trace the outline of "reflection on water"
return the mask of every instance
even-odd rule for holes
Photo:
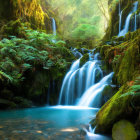
[[[48,139],[53,140],[63,140],[69,139],[78,140],[84,139],[84,137],[80,136],[80,132],[79,130],[81,125],[89,123],[91,117],[92,117],[97,113],[98,109],[85,108],[81,109],[82,108],[64,107],[50,107],[52,108],[46,107],[42,107],[44,108],[36,108],[19,110],[7,111],[0,111],[0,140],[44,140]]]

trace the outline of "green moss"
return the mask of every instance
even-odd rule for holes
[[[47,32],[50,32],[51,28],[51,19],[49,17],[53,16],[51,15],[49,16],[51,9],[50,11],[50,7],[47,6],[47,2],[46,4],[45,2],[43,6],[41,4],[43,3],[38,0],[11,0],[3,1],[1,0],[0,3],[0,16],[1,22],[0,26],[3,25],[11,20],[14,21],[18,19],[22,19],[20,20],[24,23],[26,22],[30,23],[32,29],[39,29],[46,30],[47,28]],[[47,9],[44,9],[44,12],[42,8],[43,7],[45,7],[46,5]],[[5,10],[6,9],[8,10]]]
[[[13,4],[13,12],[14,18],[24,17],[24,18],[28,19],[29,22],[34,25],[38,28],[43,28],[45,26],[44,19],[44,15],[45,15],[40,5],[37,0],[23,0],[25,1],[21,0],[11,0],[11,4]]]
[[[130,82],[128,87],[128,84],[123,85],[115,95],[106,103],[105,104],[99,111],[96,116],[96,120],[93,122],[92,122],[94,126],[95,124],[97,125],[96,130],[96,132],[101,133],[107,133],[111,132],[111,130],[114,124],[118,121],[122,119],[127,119],[132,121],[133,119],[135,122],[135,118],[137,114],[136,112],[139,112],[139,108],[140,102],[139,104],[140,94],[140,87],[139,85],[140,81],[140,77],[137,77],[134,82]],[[135,85],[132,85],[133,84]]]
[[[140,56],[139,43],[140,45],[139,37],[140,37],[138,33],[139,31],[139,30],[135,32],[130,34],[131,33],[129,33],[131,37],[128,38],[132,38],[131,39],[124,42],[119,45],[116,46],[104,45],[98,48],[100,51],[101,57],[102,55],[105,59],[105,61],[109,69],[112,64],[112,66],[113,70],[117,79],[118,83],[122,85],[129,81],[131,81],[135,79],[140,73],[139,68],[140,70],[139,62],[140,64]]]
[[[104,133],[109,132],[112,128],[113,124],[118,120],[126,116],[126,114],[129,114],[131,110],[129,110],[128,105],[129,107],[130,102],[129,104],[130,97],[129,96],[123,97],[125,98],[120,98],[120,97],[124,92],[125,94],[125,92],[127,88],[128,87],[124,86],[122,87],[121,87],[119,91],[103,106],[97,114],[96,117],[96,122],[97,126],[96,128],[96,132]]]
[[[112,47],[111,45],[104,45],[100,47],[100,52],[101,56],[105,57],[105,51]]]
[[[120,121],[115,124],[114,125],[112,131],[112,136],[113,140],[137,140],[137,133],[136,132],[133,124],[126,120],[122,120]]]
[[[24,23],[21,23],[23,22],[19,19],[15,20],[12,20],[6,24],[1,28],[0,33],[1,34],[6,37],[11,36],[9,35],[13,36],[24,37],[26,36],[25,33],[25,26],[29,28],[30,28],[30,24],[28,22]]]
[[[139,29],[134,32],[128,32],[125,36],[124,40],[126,41],[134,39],[138,36],[140,35],[140,29]]]

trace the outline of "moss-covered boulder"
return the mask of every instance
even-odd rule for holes
[[[112,136],[113,140],[137,140],[137,133],[136,132],[133,124],[126,120],[122,120],[114,124],[112,131]]]
[[[137,77],[134,82],[129,82],[131,83],[122,86],[119,90],[109,101],[105,103],[101,109],[99,111],[96,116],[96,120],[91,122],[94,127],[96,124],[96,132],[101,133],[111,133],[111,130],[113,126],[116,122],[120,120],[125,119],[135,122],[137,120],[139,120],[139,118],[138,114],[140,110],[139,105],[140,107],[139,99],[140,101],[140,87],[139,82],[140,84],[140,78],[138,77]]]
[[[100,109],[96,116],[96,123],[97,127],[96,128],[96,132],[101,133],[107,133],[111,132],[112,127],[114,123],[118,121],[120,118],[124,118],[133,112],[131,112],[132,110],[130,106],[130,97],[128,96],[120,98],[120,97],[125,91],[127,89],[126,86],[123,86],[104,106]]]

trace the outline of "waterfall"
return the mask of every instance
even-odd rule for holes
[[[94,54],[94,50],[93,50],[88,53],[89,55],[89,59],[84,65],[80,67],[80,61],[82,57],[81,57],[73,63],[70,69],[66,75],[63,81],[62,87],[60,93],[58,104],[61,105],[72,105],[90,107],[90,106],[95,107],[99,107],[101,94],[100,94],[103,90],[106,85],[110,84],[112,79],[113,73],[111,73],[108,75],[104,77],[103,76],[103,72],[100,67],[100,60],[98,60],[99,54],[99,53]],[[99,81],[97,84],[96,81]]]
[[[137,16],[135,12],[135,19],[134,30],[135,32],[137,29]],[[134,8],[135,11],[136,12],[138,8],[138,0],[135,4],[135,10]]]
[[[82,55],[76,48],[72,49],[71,47],[71,51],[73,55],[77,58],[82,57]]]
[[[47,105],[50,105],[50,101],[49,103],[50,97],[50,81],[49,84],[47,94]]]
[[[62,97],[64,96],[64,92],[66,94],[65,99],[65,104],[67,105],[69,102],[69,94],[71,90],[74,90],[69,86],[73,85],[73,83],[75,80],[76,73],[79,67],[80,63],[80,59],[79,59],[75,61],[72,65],[69,72],[67,73],[65,77],[61,88],[60,95],[58,103],[60,105],[62,101]]]
[[[122,23],[122,14],[121,7],[121,3],[119,3],[119,32],[120,34]]]
[[[120,15],[120,21],[119,21],[119,33],[118,36],[120,37],[120,36],[124,36],[129,31],[130,19],[131,19],[132,14],[137,11],[137,8],[138,8],[138,1],[133,4],[133,8],[130,13],[128,14],[127,18],[126,18],[125,25],[124,25],[124,28],[121,30],[121,24],[122,24],[122,21],[121,20],[122,20],[122,13],[123,11],[120,12],[120,10],[119,11],[120,12],[119,15]],[[135,18],[135,25],[134,25],[135,27],[134,27],[136,31],[136,18]],[[120,6],[119,7],[120,7]],[[120,9],[120,8],[119,8]]]
[[[102,79],[101,81],[96,84],[95,84],[86,91],[81,98],[78,104],[76,105],[81,106],[88,106],[99,107],[100,105],[101,94],[98,93],[101,93],[103,91],[104,87],[108,85],[108,83],[109,85],[112,79],[113,73],[113,72],[103,78]]]
[[[135,22],[134,27],[134,31],[136,31],[137,27],[137,16],[135,12]]]
[[[56,23],[54,18],[52,18],[52,25],[53,35],[56,36]]]

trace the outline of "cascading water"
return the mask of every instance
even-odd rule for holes
[[[59,101],[58,105],[65,105],[63,106],[58,106],[58,108],[60,108],[65,109],[63,108],[72,109],[91,109],[90,107],[92,107],[92,109],[98,109],[100,106],[101,108],[101,99],[102,95],[101,93],[107,85],[111,84],[113,73],[113,72],[103,77],[103,72],[100,67],[101,63],[101,61],[99,59],[99,53],[94,54],[94,51],[96,50],[88,51],[86,49],[86,51],[89,55],[89,59],[83,66],[79,66],[81,65],[80,62],[83,57],[82,54],[75,49],[72,49],[72,53],[76,56],[75,57],[79,56],[78,60],[75,61],[72,65],[70,69],[66,75],[63,82],[60,94]],[[95,134],[94,130],[93,132],[91,125],[88,130],[87,128],[83,129],[85,128],[82,129],[86,132],[86,138],[87,140],[94,139],[100,140],[102,139],[107,140],[111,140],[110,138],[102,135]],[[82,50],[83,53],[84,51],[84,49],[80,49]]]
[[[137,16],[135,12],[135,19],[134,30],[135,32],[137,29]],[[135,5],[135,11],[138,9],[138,2],[136,2]]]
[[[56,23],[54,18],[52,18],[52,25],[53,35],[56,36]]]
[[[103,72],[100,67],[100,65],[101,63],[99,59],[98,61],[99,53],[94,54],[94,50],[93,50],[89,52],[89,61],[87,61],[84,65],[80,67],[80,61],[82,57],[81,57],[73,63],[71,67],[69,72],[66,75],[63,82],[61,90],[58,104],[61,105],[72,105],[88,107],[100,107],[100,100],[101,94],[100,94],[103,90],[105,86],[111,83],[111,78],[112,80],[113,73],[110,74],[104,77],[103,76]],[[99,81],[98,83],[96,82]]]
[[[133,9],[131,11],[128,15],[125,22],[124,28],[121,30],[122,22],[122,15],[123,11],[119,10],[120,19],[119,24],[119,32],[118,36],[121,37],[119,36],[124,36],[129,30],[130,20],[133,13],[137,11],[138,5],[138,1],[136,1],[133,5]],[[135,17],[134,31],[137,29],[136,24],[136,19]],[[120,5],[119,8],[120,10]]]
[[[78,106],[89,106],[98,107],[100,106],[101,94],[99,94],[103,91],[104,87],[111,83],[113,74],[113,72],[103,78],[102,79],[101,81],[96,84],[95,84],[86,91],[81,98],[78,104]]]
[[[66,75],[63,82],[61,90],[58,104],[60,105],[62,102],[63,97],[65,100],[65,105],[68,105],[70,102],[70,98],[69,96],[71,95],[71,103],[73,100],[74,87],[73,87],[75,82],[75,78],[77,77],[75,77],[77,72],[79,68],[80,63],[80,59],[79,59],[75,61],[71,67],[70,70]],[[71,94],[70,93],[71,91]]]
[[[76,48],[72,49],[74,48],[71,48],[71,51],[76,58],[82,57],[82,55],[79,51],[78,52]]]
[[[47,93],[47,104],[49,107],[50,102],[49,104],[50,94],[50,82],[49,85]]]
[[[119,34],[121,32],[122,20],[122,14],[121,7],[121,3],[119,3]]]

